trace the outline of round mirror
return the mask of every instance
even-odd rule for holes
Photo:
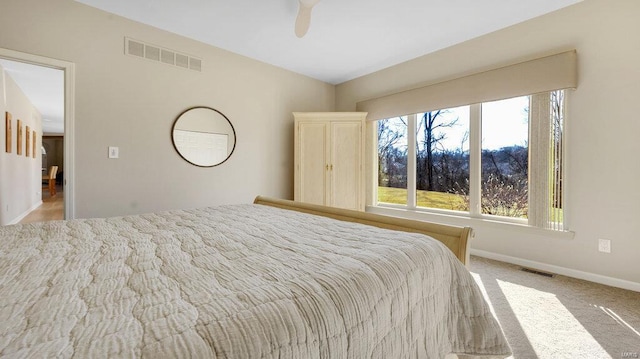
[[[172,140],[175,148],[182,158],[194,165],[202,167],[210,167],[218,165],[224,162],[230,157],[234,150],[236,140],[235,131],[230,121],[220,112],[212,108],[199,106],[188,109],[179,115],[173,124],[172,133]]]

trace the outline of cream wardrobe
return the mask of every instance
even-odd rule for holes
[[[364,161],[364,146],[365,140],[364,133],[366,112],[294,112],[295,126],[295,160],[294,199],[298,201],[356,210],[364,210],[365,200]]]

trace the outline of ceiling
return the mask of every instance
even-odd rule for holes
[[[299,0],[75,0],[88,5],[255,59],[333,84],[337,84],[515,24],[576,3],[580,0],[322,0],[313,8],[310,29],[304,38],[295,37],[294,26]]]
[[[332,84],[338,84],[509,26],[582,1],[578,0],[322,0],[313,8],[310,30],[302,39],[294,35],[294,25],[298,7],[296,0],[77,0],[87,5],[187,37]],[[0,64],[22,89],[43,116],[43,132],[52,134],[63,133],[64,103],[63,72],[58,70],[0,59]]]

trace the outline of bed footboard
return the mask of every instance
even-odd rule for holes
[[[324,206],[287,200],[277,199],[261,196],[257,196],[254,201],[255,204],[265,205],[312,214],[351,222],[355,222],[387,229],[409,232],[420,233],[430,236],[444,243],[456,256],[466,266],[469,262],[469,240],[472,236],[472,229],[469,227],[460,227],[394,217]]]

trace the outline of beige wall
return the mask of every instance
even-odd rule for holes
[[[356,109],[356,102],[472,72],[511,61],[577,48],[579,85],[569,98],[567,187],[569,191],[567,204],[570,227],[575,233],[574,239],[560,238],[545,233],[515,230],[486,223],[472,223],[477,233],[471,247],[503,256],[565,268],[579,275],[589,272],[591,280],[603,276],[629,282],[640,289],[640,219],[640,192],[638,188],[640,165],[636,155],[640,152],[640,122],[637,118],[640,111],[640,43],[637,38],[640,33],[640,0],[586,0],[581,3],[529,21],[337,86],[336,105],[338,111],[352,111]],[[612,239],[612,254],[598,253],[598,238]],[[433,216],[421,216],[425,218],[466,225],[472,222]]]
[[[0,225],[15,223],[41,202],[41,182],[42,178],[40,148],[42,131],[41,130],[41,116],[7,72],[0,65],[0,114],[1,118],[0,143]],[[26,126],[29,126],[31,131],[36,131],[36,156],[26,157]],[[5,114],[7,110],[12,116],[12,146],[11,153],[6,153],[5,126]],[[18,129],[17,122],[18,118],[22,123],[22,155],[17,155],[17,133]]]
[[[75,131],[76,217],[110,216],[178,208],[187,208],[228,203],[250,202],[258,194],[292,199],[293,163],[293,124],[292,111],[329,111],[334,109],[334,86],[107,13],[70,0],[3,0],[0,15],[0,47],[71,62],[76,64]],[[231,158],[219,167],[200,168],[187,163],[175,152],[171,140],[171,127],[174,120],[183,110],[198,105],[212,107],[224,113],[233,124],[237,133],[237,146]],[[201,73],[124,55],[124,36],[196,56],[203,60]],[[107,159],[107,146],[119,146],[120,159]]]

